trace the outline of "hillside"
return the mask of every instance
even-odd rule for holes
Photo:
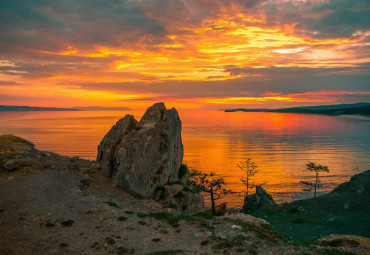
[[[350,181],[342,184],[328,194],[314,198],[295,201],[291,203],[284,204],[275,209],[268,212],[257,212],[252,215],[261,217],[271,223],[277,231],[298,240],[310,241],[332,234],[360,235],[370,238],[370,214],[370,188],[368,184],[370,183],[370,170],[369,170],[352,177]]]
[[[277,232],[264,220],[241,214],[217,217],[202,213],[195,216],[179,215],[176,210],[150,199],[136,199],[128,193],[111,185],[110,180],[100,175],[100,167],[96,162],[61,156],[53,153],[36,150],[31,142],[11,135],[2,135],[0,139],[0,219],[0,254],[150,254],[154,255],[167,254],[363,254],[370,250],[366,240],[357,236],[356,246],[332,247],[323,241],[318,245],[303,246],[287,239]]]

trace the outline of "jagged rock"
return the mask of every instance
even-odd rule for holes
[[[6,170],[11,171],[13,171],[20,167],[24,165],[24,160],[18,159],[11,159],[7,161],[6,161],[4,165],[3,166]]]
[[[256,189],[256,193],[245,197],[244,203],[243,207],[241,211],[243,213],[247,213],[249,214],[262,209],[263,210],[271,208],[278,206],[277,205],[274,201],[271,195],[268,194],[261,186],[257,186]]]
[[[172,183],[178,181],[178,173],[182,162],[183,154],[183,147],[181,137],[181,121],[175,108],[166,111],[164,103],[156,103],[148,109],[138,124],[132,115],[127,115],[116,124],[105,136],[98,147],[98,154],[97,159],[101,164],[102,174],[107,177],[111,177],[115,185],[124,189],[135,196],[145,198],[152,198],[156,189],[163,186],[168,183]]]
[[[171,185],[165,185],[163,188],[163,201],[168,204],[176,206],[179,211],[184,214],[193,214],[204,211],[204,197],[199,194],[193,193],[189,191],[184,191],[184,186],[177,184],[173,184]]]
[[[1,135],[0,138],[0,149],[3,155],[8,156],[12,155],[12,156],[16,155],[20,155],[29,154],[32,149],[34,149],[35,145],[31,142],[22,138],[9,134],[5,134],[7,135]]]
[[[193,193],[189,191],[183,191],[184,195],[182,202],[181,208],[180,208],[182,213],[187,214],[195,214],[199,212],[203,212],[204,210],[204,198],[202,195]]]
[[[172,201],[172,199],[177,197],[184,196],[182,192],[184,187],[182,185],[176,184],[172,184],[174,185],[166,185],[162,188],[164,188],[164,200],[169,202],[170,204]]]
[[[116,148],[120,143],[123,138],[130,132],[136,128],[137,122],[132,115],[127,115],[118,121],[104,137],[98,147],[97,161],[101,163],[102,175],[106,177],[112,177],[113,173],[117,170],[114,156]]]

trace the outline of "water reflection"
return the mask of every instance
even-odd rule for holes
[[[251,158],[258,165],[261,170],[254,178],[255,184],[267,182],[264,186],[277,202],[286,202],[311,196],[311,194],[301,192],[301,188],[298,183],[302,180],[311,180],[312,174],[305,171],[305,162],[312,161],[329,166],[331,173],[322,176],[322,181],[326,188],[320,192],[327,192],[338,184],[346,180],[355,173],[353,169],[358,166],[362,170],[370,169],[369,153],[370,149],[370,120],[365,118],[335,117],[331,116],[296,114],[266,113],[226,113],[219,111],[182,111],[180,115],[183,125],[182,136],[185,150],[184,159],[192,167],[207,172],[214,172],[224,177],[229,184],[229,188],[238,191],[244,190],[240,180],[242,173],[236,164],[246,158]],[[118,119],[129,113],[139,119],[144,112],[87,112],[1,112],[0,134],[11,133],[32,140],[40,150],[49,150],[63,155],[76,156],[91,159],[95,159],[98,144],[104,135]],[[239,207],[242,201],[242,197],[230,196],[223,200],[228,201],[230,206]]]

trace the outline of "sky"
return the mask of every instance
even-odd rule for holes
[[[362,102],[370,102],[370,1],[363,0],[109,0],[0,0],[0,104],[52,107],[96,106],[114,107],[121,106],[137,110],[146,108],[155,102],[162,101],[167,105],[183,109],[270,108]]]

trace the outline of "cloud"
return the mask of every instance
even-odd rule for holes
[[[238,97],[242,95],[248,94],[248,96],[258,96],[262,94],[266,91],[273,91],[286,94],[299,93],[304,93],[308,91],[325,90],[368,91],[368,82],[370,78],[370,64],[364,64],[356,67],[346,68],[298,68],[294,67],[290,68],[283,67],[263,68],[241,68],[229,66],[225,67],[225,72],[229,72],[232,75],[243,75],[242,78],[218,81],[165,81],[139,84],[128,82],[104,82],[72,83],[67,85],[80,89],[95,91],[97,90],[108,91],[113,91],[118,94],[130,92],[139,94],[146,93],[151,93],[157,95],[155,99],[162,99],[168,97],[187,98],[208,97],[206,98],[219,97]],[[141,99],[146,101],[146,98]]]
[[[1,36],[0,47],[2,54],[6,54],[10,49],[15,50],[24,49],[57,51],[65,49],[66,43],[83,48],[88,47],[92,48],[96,45],[100,45],[115,47],[140,42],[147,44],[153,44],[165,41],[164,28],[157,24],[147,17],[133,1],[116,1],[110,0],[102,2],[97,0],[85,1],[59,0],[54,1],[36,0],[25,0],[21,1],[2,1],[0,7],[1,12],[0,24]]]
[[[289,0],[287,1],[268,1],[264,6],[268,22],[272,24],[283,24],[296,23],[295,30],[297,34],[312,38],[350,38],[360,31],[370,31],[370,14],[369,16],[370,5],[369,1],[359,0],[341,0],[303,1]]]
[[[51,95],[63,93],[66,99],[77,90],[90,101],[102,99],[100,92],[110,92],[103,97],[106,102],[113,94],[116,101],[120,100],[118,95],[140,95],[129,100],[133,102],[172,98],[188,100],[199,98],[237,98],[243,96],[258,97],[267,91],[286,94],[302,93],[323,90],[368,91],[370,53],[368,44],[370,36],[370,2],[361,0],[203,0],[94,0],[84,1],[62,0],[28,0],[14,1],[6,0],[0,2],[0,78],[0,85],[8,94],[17,93],[27,87],[39,86],[38,93],[46,98],[50,95],[41,88],[48,87],[53,88]],[[325,95],[332,98],[339,95]]]
[[[18,85],[20,84],[12,81],[4,81],[0,80],[0,86],[13,86]]]

